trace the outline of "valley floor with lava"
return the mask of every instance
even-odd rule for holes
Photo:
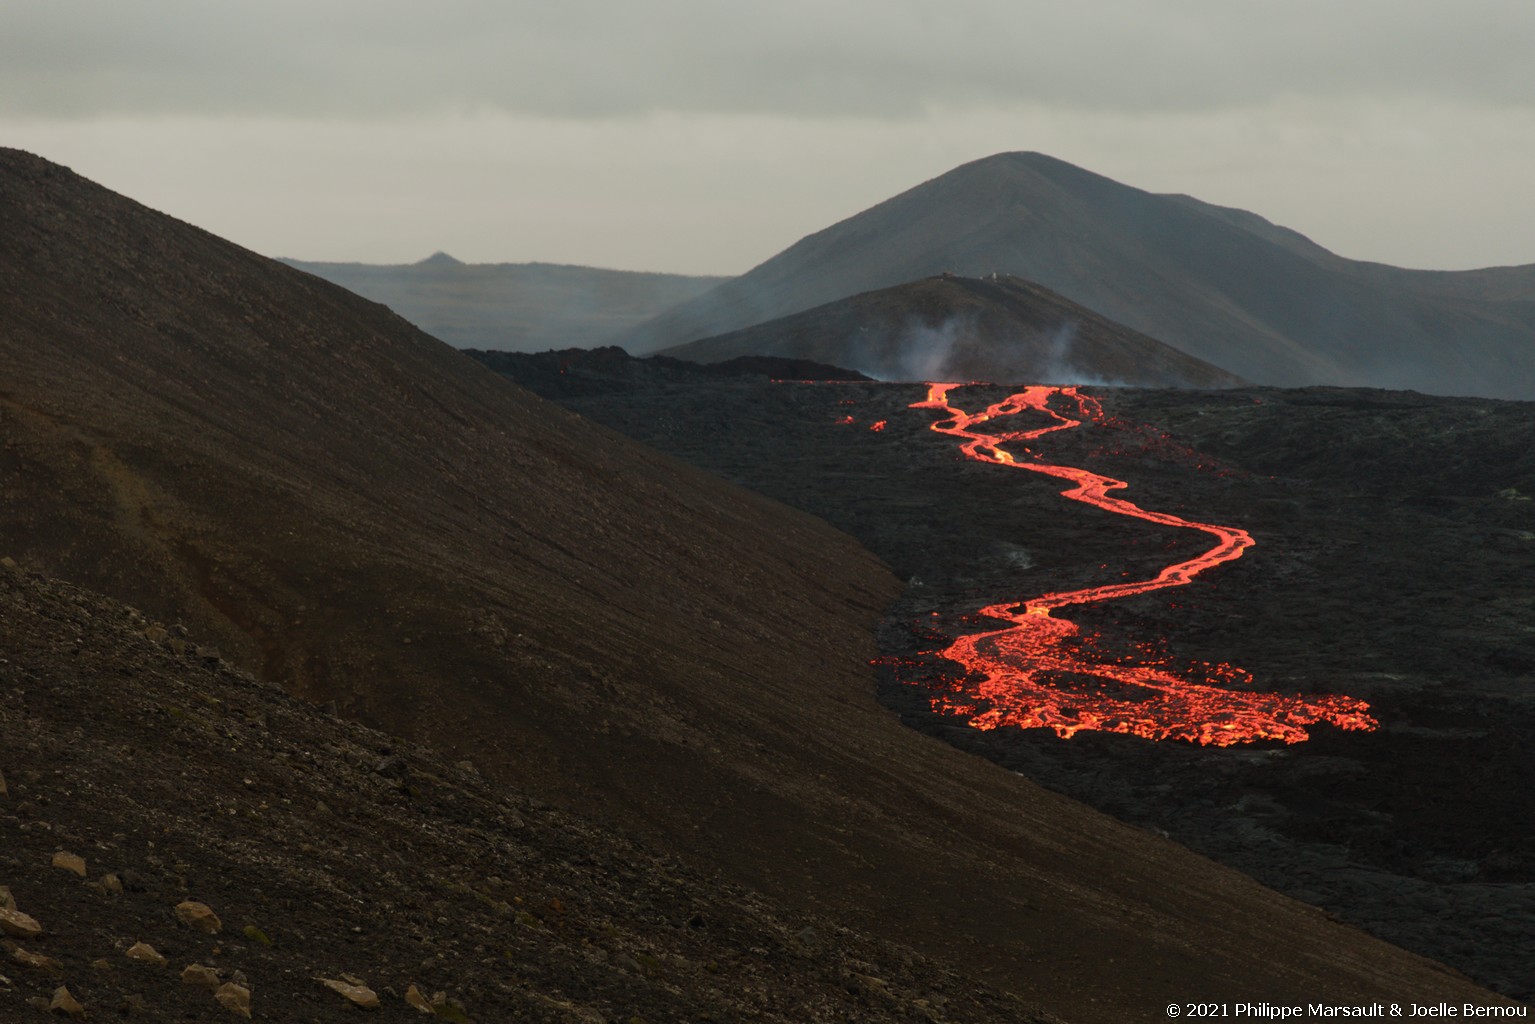
[[[882,701],[912,725],[1130,822],[1156,831],[1517,999],[1535,996],[1535,612],[1535,409],[1522,403],[1355,389],[1088,390],[1103,403],[1103,420],[1031,442],[1053,462],[1090,468],[1130,483],[1123,495],[1145,508],[1249,530],[1256,544],[1239,560],[1213,569],[1187,586],[1068,610],[1106,653],[1153,654],[1169,665],[1234,663],[1252,674],[1252,689],[1311,695],[1345,694],[1368,702],[1380,728],[1365,733],[1315,725],[1306,743],[1261,742],[1219,747],[1086,731],[1066,740],[1047,730],[977,729],[932,709],[932,697],[953,683],[957,666],[930,656],[955,636],[997,627],[974,614],[997,602],[1146,575],[1210,545],[1205,534],[1120,517],[1061,498],[1062,482],[961,459],[954,441],[929,430],[938,413],[909,407],[925,395],[921,385],[721,379],[634,364],[588,369],[502,356],[497,369],[599,422],[823,518],[859,538],[910,583],[882,627]],[[1012,389],[978,385],[956,393],[972,409],[1004,398]]]

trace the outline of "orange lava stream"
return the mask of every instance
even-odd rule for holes
[[[1100,404],[1072,387],[1033,386],[972,415],[951,405],[948,394],[962,384],[931,383],[927,399],[910,406],[943,412],[930,429],[962,439],[961,452],[973,460],[1055,476],[1073,483],[1062,495],[1109,511],[1161,524],[1206,532],[1216,542],[1202,554],[1163,568],[1153,578],[1041,595],[1022,602],[1005,602],[982,608],[979,615],[1009,623],[1005,628],[958,638],[935,654],[967,669],[954,691],[933,698],[935,711],[966,716],[974,728],[1050,728],[1064,738],[1086,730],[1128,733],[1155,740],[1176,739],[1221,746],[1264,740],[1298,743],[1310,738],[1305,727],[1324,722],[1346,730],[1369,730],[1378,726],[1364,701],[1341,695],[1306,696],[1240,691],[1189,681],[1160,666],[1087,660],[1081,652],[1078,625],[1053,615],[1051,610],[1189,584],[1202,571],[1240,557],[1254,542],[1246,531],[1149,511],[1108,492],[1125,488],[1127,483],[1082,469],[1043,462],[1025,447],[1021,451],[1033,461],[1022,461],[1001,445],[1032,441],[1052,432],[1074,428],[1082,423],[1048,407],[1054,395],[1070,400],[1082,418],[1100,418]],[[981,424],[1029,411],[1044,413],[1053,421],[1033,430],[983,433]],[[1212,675],[1248,680],[1244,671],[1224,665],[1209,667]]]

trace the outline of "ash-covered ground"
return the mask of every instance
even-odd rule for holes
[[[1161,831],[1192,848],[1518,999],[1535,993],[1535,405],[1356,389],[1185,391],[1093,388],[1109,419],[1038,441],[1048,459],[1128,480],[1127,497],[1145,508],[1249,529],[1256,548],[1185,587],[1070,610],[1068,617],[1113,646],[1155,642],[1170,661],[1232,662],[1252,672],[1256,689],[1304,693],[1343,693],[1368,700],[1382,727],[1368,734],[1315,728],[1310,742],[1213,748],[1087,732],[1067,741],[1042,730],[979,731],[930,711],[921,676],[884,669],[880,697],[908,723],[1130,822]],[[962,460],[954,441],[928,430],[935,413],[907,408],[925,394],[919,384],[775,383],[764,377],[707,377],[668,367],[527,358],[493,364],[526,386],[610,427],[824,518],[858,538],[911,582],[880,635],[886,653],[906,657],[943,646],[947,637],[988,627],[966,616],[993,602],[1142,575],[1208,547],[1208,536],[1113,515],[1061,498],[1059,481]],[[965,409],[1000,399],[1014,389],[978,386],[956,394]],[[954,666],[932,662],[934,678]]]

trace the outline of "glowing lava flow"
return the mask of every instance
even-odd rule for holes
[[[967,716],[975,728],[1050,728],[1064,738],[1086,729],[1127,733],[1155,740],[1177,739],[1222,746],[1267,739],[1296,744],[1310,737],[1304,726],[1325,722],[1346,730],[1368,730],[1377,727],[1364,702],[1344,695],[1301,696],[1233,690],[1186,680],[1160,666],[1087,660],[1076,624],[1051,614],[1053,609],[1117,598],[1187,584],[1205,570],[1240,557],[1254,543],[1246,530],[1188,521],[1172,515],[1148,511],[1108,493],[1126,487],[1126,483],[1081,469],[1037,461],[1021,462],[1002,444],[1031,441],[1049,433],[1076,427],[1082,423],[1047,407],[1056,395],[1074,402],[1076,414],[1088,419],[1102,416],[1098,402],[1072,388],[1033,386],[972,415],[954,407],[947,396],[958,384],[930,384],[927,399],[910,407],[939,410],[946,416],[932,424],[932,430],[963,439],[961,450],[969,459],[1051,475],[1073,483],[1063,496],[1123,515],[1211,534],[1216,543],[1202,554],[1166,567],[1149,579],[1041,595],[1020,603],[1006,602],[982,608],[979,615],[1011,623],[1005,628],[958,638],[936,654],[968,670],[953,692],[933,697],[935,711]],[[978,431],[980,424],[1032,410],[1048,415],[1053,421],[1038,429],[989,434]],[[1210,674],[1239,682],[1251,679],[1244,671],[1224,665],[1211,667]]]

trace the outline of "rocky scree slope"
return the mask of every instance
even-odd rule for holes
[[[158,623],[133,608],[14,566],[0,563],[0,773],[0,901],[42,926],[36,936],[15,927],[0,938],[0,1019],[41,1020],[61,986],[94,1018],[229,1021],[243,1014],[215,997],[238,985],[253,1020],[352,1021],[367,995],[325,986],[327,979],[365,988],[376,998],[379,1020],[566,1021],[1044,1021],[1019,1002],[939,967],[898,945],[790,911],[615,832],[488,782],[466,762],[452,766],[424,748],[329,715],[237,670],[180,626]],[[218,925],[190,926],[175,911],[189,901],[211,907]],[[80,857],[79,875],[59,853]]]

